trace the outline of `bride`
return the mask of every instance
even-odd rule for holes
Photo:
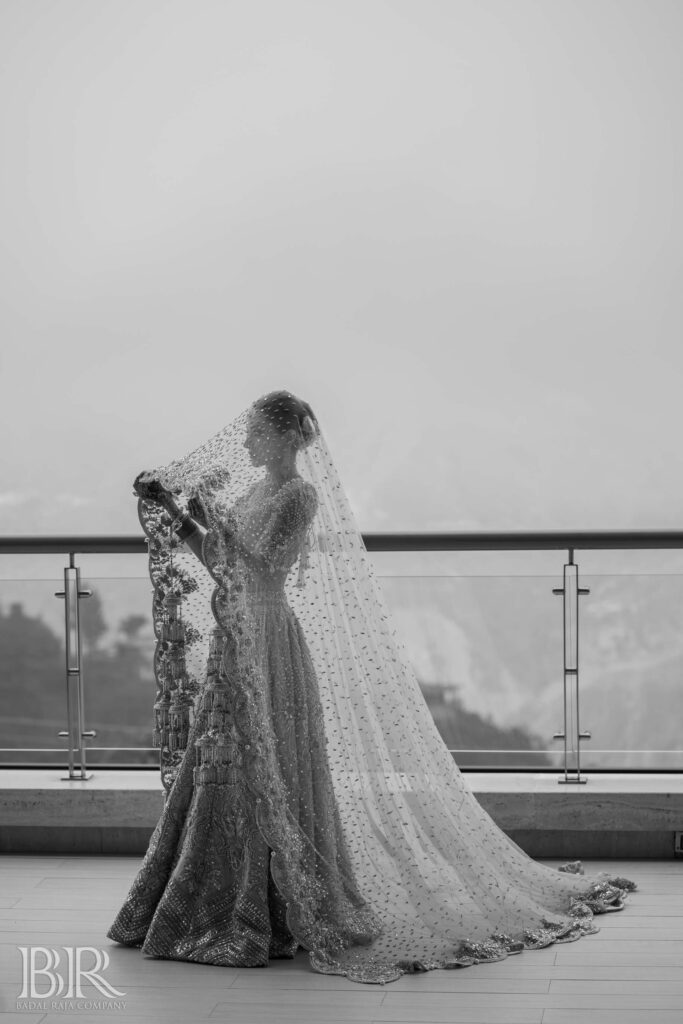
[[[302,945],[314,970],[362,982],[389,983],[409,971],[466,966],[595,932],[594,913],[621,909],[632,881],[582,874],[578,863],[557,871],[533,861],[499,829],[475,799],[438,732],[390,616],[318,422],[310,406],[286,390],[259,398],[217,435],[185,457],[135,479],[141,520],[148,537],[157,637],[171,600],[181,591],[185,663],[194,686],[193,721],[178,742],[165,805],[136,878],[106,936],[153,956],[228,966],[266,966],[271,958],[292,958]],[[155,659],[157,678],[170,671],[168,650],[160,638]]]

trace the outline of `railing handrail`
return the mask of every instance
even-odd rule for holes
[[[683,548],[683,530],[597,530],[593,531],[429,532],[375,532],[361,533],[368,551],[435,551],[570,550],[604,550],[670,549]],[[136,554],[147,552],[147,541],[144,535],[21,535],[0,537],[0,554],[67,554],[71,553]]]
[[[579,722],[579,649],[578,645],[579,597],[591,592],[579,584],[579,570],[574,558],[576,550],[683,549],[683,530],[586,530],[580,531],[502,531],[361,533],[365,545],[370,552],[447,551],[567,551],[569,560],[563,565],[563,586],[551,591],[563,597],[564,723],[562,731],[555,733],[553,739],[564,740],[564,775],[557,778],[560,783],[582,783],[586,781],[580,769],[580,742],[591,738],[591,733],[581,730]],[[65,599],[65,645],[67,664],[67,715],[69,727],[57,735],[69,737],[69,779],[87,780],[84,739],[96,735],[96,731],[84,729],[79,608],[80,599],[91,593],[80,588],[80,570],[76,565],[76,556],[82,554],[147,554],[147,538],[143,535],[28,535],[0,537],[0,554],[60,554],[69,556],[69,566],[64,568],[64,589],[55,595]],[[76,690],[74,701],[70,698],[72,688]]]
[[[100,553],[135,554],[147,552],[147,538],[143,535],[43,535],[0,536],[0,554],[41,554]]]

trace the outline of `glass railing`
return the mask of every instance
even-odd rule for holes
[[[64,634],[63,610],[58,607],[53,593],[62,585],[59,579],[25,579],[3,578],[0,585],[0,698],[2,705],[0,720],[0,747],[7,748],[1,756],[5,763],[15,760],[14,751],[19,751],[36,760],[47,760],[46,750],[55,748],[49,759],[54,760],[58,749],[65,750],[65,742],[58,739],[58,732],[66,727]]]
[[[544,577],[486,576],[465,576],[452,573],[443,575],[380,575],[383,592],[440,734],[461,768],[541,769],[560,766],[559,745],[551,740],[560,716],[561,663],[557,658],[562,649],[561,622],[551,592],[553,580]],[[538,714],[538,696],[552,690],[551,707],[558,717],[549,727]]]
[[[645,572],[584,574],[581,581],[590,590],[581,607],[581,669],[580,702],[582,724],[591,734],[591,740],[583,745],[582,763],[588,773],[596,769],[666,771],[683,769],[683,572]]]
[[[641,534],[668,542],[670,550],[616,551],[615,534],[589,535],[610,542],[582,553],[579,587],[590,594],[573,594],[562,566],[574,566],[579,559],[558,549],[557,535],[518,535],[519,550],[511,546],[514,535],[477,536],[473,535],[395,536],[393,551],[386,534],[364,537],[397,629],[444,742],[462,769],[553,772],[568,781],[580,781],[587,772],[615,771],[683,772],[679,726],[683,713],[683,534]],[[4,765],[71,767],[159,767],[159,750],[151,745],[156,689],[152,665],[151,585],[147,575],[145,546],[142,538],[35,538],[19,569],[16,540],[0,541],[5,573],[0,580],[0,700],[0,763]],[[80,588],[93,594],[79,599],[80,664],[67,675],[70,638],[65,619],[65,569],[71,563],[80,567]],[[572,671],[571,645],[578,649],[580,673]],[[75,682],[80,688],[80,718]]]
[[[440,733],[460,766],[469,769],[547,770],[563,767],[563,742],[553,737],[563,729],[563,626],[560,601],[551,592],[561,582],[556,575],[511,575],[381,576],[382,587]],[[591,592],[582,601],[580,616],[580,729],[591,734],[581,741],[581,771],[683,771],[683,573],[583,574],[579,584]]]
[[[155,641],[151,618],[151,589],[148,575],[136,577],[81,577],[81,587],[92,595],[79,601],[82,701],[86,731],[95,733],[86,743],[88,765],[133,766],[158,766],[159,752],[151,747],[152,706],[156,690],[152,661]],[[0,761],[6,765],[30,763],[37,765],[64,764],[69,744],[64,600],[54,596],[64,590],[64,578],[23,579],[0,579],[0,657],[2,661],[0,689],[3,711],[0,721]]]

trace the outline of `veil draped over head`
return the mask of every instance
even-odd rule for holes
[[[182,594],[186,668],[197,709],[205,689],[222,685],[228,696],[223,718],[213,718],[212,760],[202,762],[206,782],[233,787],[234,836],[255,808],[258,828],[273,852],[272,875],[287,905],[287,923],[319,972],[343,974],[356,981],[388,982],[411,970],[462,966],[594,932],[593,913],[620,908],[628,880],[559,872],[533,861],[494,824],[476,801],[437,730],[401,640],[397,635],[321,428],[312,412],[280,423],[265,395],[192,453],[150,473],[208,528],[203,550],[206,565],[173,538],[168,515],[149,500],[140,499],[140,518],[148,535],[157,637],[164,617],[164,600],[175,586]],[[332,782],[327,816],[317,824],[304,815],[305,780],[279,766],[271,716],[297,712],[277,704],[278,670],[269,669],[269,639],[255,608],[268,598],[270,578],[281,589],[303,632],[317,681],[320,715],[308,725],[310,741],[327,758]],[[257,410],[266,408],[275,428],[293,430],[299,500],[276,503],[273,482],[244,446]],[[329,820],[339,821],[345,847],[344,858],[325,835]],[[340,920],[332,887],[353,894]]]

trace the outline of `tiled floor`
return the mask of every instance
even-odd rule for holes
[[[599,917],[600,933],[571,943],[523,953],[502,962],[453,971],[435,971],[405,976],[387,986],[357,985],[343,978],[312,973],[305,951],[293,961],[272,961],[268,968],[236,969],[150,959],[138,950],[116,945],[105,935],[139,866],[140,858],[25,855],[0,855],[0,1024],[53,1024],[73,1020],[84,1024],[120,1021],[132,1024],[220,1021],[232,1024],[266,1024],[349,1022],[483,1024],[680,1024],[683,1019],[683,861],[586,862],[586,870],[607,870],[633,878],[640,886],[623,912]],[[111,962],[99,973],[121,993],[120,1008],[52,1009],[59,996],[41,1000],[47,1008],[16,1009],[22,983],[20,945],[51,947],[89,945],[107,952]],[[104,999],[94,987],[84,986],[84,1001]]]

